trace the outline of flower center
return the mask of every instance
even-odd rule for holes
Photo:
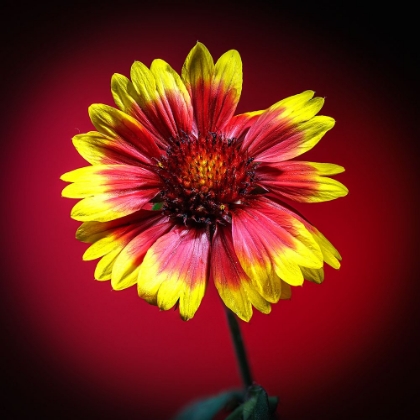
[[[161,196],[163,203],[163,210],[165,214],[177,219],[185,225],[192,226],[199,224],[212,225],[216,223],[226,224],[231,222],[230,210],[236,205],[244,204],[249,196],[256,187],[254,182],[256,165],[253,158],[249,158],[245,152],[240,150],[240,143],[236,138],[228,139],[215,133],[210,133],[205,137],[196,138],[185,134],[182,138],[171,139],[171,144],[158,162],[157,171],[163,182],[164,187],[161,192]]]

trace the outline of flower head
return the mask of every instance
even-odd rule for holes
[[[334,124],[334,120],[326,116],[316,116],[325,101],[309,91],[284,99],[265,110],[234,115],[242,90],[242,66],[239,52],[232,50],[223,54],[215,64],[207,48],[198,42],[186,59],[180,75],[163,60],[154,60],[149,68],[137,61],[132,65],[130,79],[118,74],[113,74],[111,87],[117,108],[95,103],[88,110],[96,130],[73,137],[75,148],[90,165],[64,174],[61,179],[71,183],[63,189],[63,196],[80,199],[70,216],[83,223],[76,232],[77,239],[91,244],[83,256],[86,261],[100,258],[95,271],[95,279],[110,280],[113,289],[120,290],[137,284],[139,296],[164,310],[178,305],[181,317],[186,320],[193,317],[201,302],[208,282],[214,283],[224,303],[243,320],[250,320],[253,307],[264,313],[270,313],[270,304],[291,296],[291,286],[301,285],[304,279],[318,283],[324,281],[323,263],[339,269],[341,256],[327,239],[305,219],[287,205],[285,201],[320,202],[347,195],[347,188],[330,177],[345,170],[339,165],[292,160],[312,148]]]

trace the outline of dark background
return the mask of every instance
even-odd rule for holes
[[[244,86],[239,112],[265,108],[285,97],[310,88],[328,99],[322,112],[337,119],[337,125],[308,156],[308,160],[331,162],[346,166],[346,172],[338,178],[350,188],[349,196],[336,202],[298,207],[336,245],[344,257],[341,271],[327,270],[323,286],[308,284],[295,290],[291,302],[280,302],[269,316],[255,314],[249,324],[241,323],[256,381],[282,400],[278,410],[282,419],[326,419],[417,418],[420,414],[418,407],[419,345],[417,212],[418,180],[418,113],[417,82],[418,76],[415,13],[406,2],[381,7],[320,3],[260,2],[239,7],[220,2],[165,2],[52,4],[3,3],[1,17],[1,94],[1,159],[2,233],[1,333],[2,419],[53,417],[63,419],[167,419],[187,401],[240,385],[222,309],[212,284],[195,318],[184,324],[174,312],[162,313],[138,299],[135,290],[113,293],[109,284],[93,281],[94,264],[80,261],[85,247],[73,238],[78,224],[68,218],[73,201],[60,198],[60,174],[84,165],[70,143],[72,135],[92,129],[86,110],[92,102],[112,103],[108,84],[113,71],[127,74],[134,59],[149,65],[153,58],[163,58],[179,71],[188,52],[198,39],[207,46],[215,59],[231,47],[239,50],[244,63]]]

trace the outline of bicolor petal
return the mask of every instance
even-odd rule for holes
[[[262,162],[277,162],[291,159],[304,153],[314,147],[324,134],[334,126],[335,121],[331,117],[315,116],[325,101],[321,98],[312,98],[314,91],[307,91],[286,99],[274,105],[265,111],[252,126],[245,137],[242,148],[247,150],[249,155]]]
[[[329,201],[347,195],[348,189],[340,182],[325,175],[334,175],[345,171],[342,166],[332,164],[295,161],[286,161],[277,163],[270,165],[260,165],[257,171],[259,184],[272,193],[277,195],[281,199],[285,198],[300,202],[320,202]]]
[[[302,216],[295,211],[285,207],[277,202],[270,199],[266,201],[270,206],[280,210],[290,215],[295,218],[304,225],[307,230],[311,235],[313,239],[317,244],[322,254],[322,260],[332,267],[336,269],[340,268],[340,262],[342,258],[338,251],[325,236]],[[312,266],[307,268],[313,268]]]
[[[250,277],[258,280],[261,292],[268,286],[267,290],[272,290],[276,292],[272,294],[271,299],[279,299],[281,290],[280,279],[294,286],[302,284],[304,279],[300,267],[317,268],[322,267],[322,255],[317,243],[302,223],[289,214],[271,206],[268,200],[255,200],[252,206],[235,211],[232,222],[232,228],[235,251],[244,270]],[[267,300],[271,296],[262,294]],[[277,276],[273,278],[273,272]]]
[[[156,139],[150,133],[139,121],[125,113],[107,105],[99,104],[94,104],[89,107],[89,114],[92,122],[96,129],[107,138],[112,139],[118,143],[128,143],[128,149],[136,149],[138,161],[140,163],[150,164],[153,158],[159,157],[161,153],[156,143]]]
[[[155,126],[153,122],[148,117],[141,108],[139,104],[142,102],[138,93],[134,87],[132,82],[127,77],[117,73],[112,76],[111,83],[111,89],[114,100],[119,109],[137,120],[154,138],[157,144],[162,148],[167,147],[167,137],[168,131],[165,129],[162,134]]]
[[[147,252],[154,243],[161,237],[171,230],[173,225],[170,222],[168,217],[164,217],[160,216],[152,226],[136,235],[124,248],[117,258],[113,267],[111,281],[112,286],[114,290],[122,290],[136,283],[138,278],[138,274],[140,270],[140,266]]]
[[[184,64],[182,71],[182,77],[184,81],[192,100],[196,125],[196,132],[204,136],[211,132],[217,132],[223,129],[235,112],[241,94],[242,86],[242,63],[239,53],[235,50],[231,50],[223,54],[214,65],[213,59],[205,46],[198,42],[189,54]]]
[[[224,132],[227,138],[231,139],[236,138],[242,140],[248,131],[251,126],[256,122],[258,118],[264,111],[263,110],[257,111],[240,114],[235,116],[231,118],[224,128]]]
[[[151,71],[155,78],[156,82],[156,88],[163,106],[167,114],[171,120],[171,129],[172,137],[180,136],[184,133],[191,132],[193,119],[193,110],[189,94],[180,76],[173,69],[169,64],[162,60],[158,59],[152,62],[151,67]]]
[[[211,276],[215,284],[220,296],[227,307],[240,317],[243,321],[249,321],[252,315],[252,305],[260,311],[264,313],[268,313],[272,310],[269,302],[262,297],[256,286],[245,272],[239,262],[234,250],[231,229],[217,226],[216,231],[213,237],[211,259]]]
[[[202,43],[197,42],[188,55],[183,65],[181,75],[191,98],[194,113],[195,127],[195,134],[200,133],[205,136],[211,129],[211,107],[212,103],[211,94],[211,85],[213,80],[214,70],[214,61],[207,48]]]
[[[147,220],[157,216],[155,212],[144,210],[139,211],[124,217],[106,222],[97,222],[95,221],[85,222],[80,225],[76,232],[76,238],[80,241],[91,244],[106,236],[111,232],[116,229],[124,228],[126,226],[136,225],[140,223],[148,223]]]
[[[101,133],[92,130],[91,132],[80,134],[73,137],[73,144],[81,156],[88,162],[93,165],[116,164],[125,164],[138,165],[146,161],[144,153],[140,151],[132,144],[120,138],[110,138]]]
[[[163,226],[167,229],[169,229],[167,218],[153,211],[148,211],[142,210],[136,213],[117,220],[103,223],[99,222],[86,222],[78,229],[77,234],[78,239],[92,244],[85,252],[83,256],[83,260],[92,260],[100,258],[95,271],[95,278],[98,280],[107,280],[111,279],[112,272],[116,261],[121,253],[133,239],[146,232],[155,226]],[[113,287],[117,290],[123,288],[119,282],[119,288]],[[127,282],[123,282],[124,287],[128,287]]]
[[[147,253],[140,268],[138,279],[138,292],[140,297],[164,310],[170,309],[178,302],[181,317],[185,320],[192,318],[199,306],[203,297],[207,282],[209,265],[210,245],[207,231],[203,229],[186,229],[182,227],[178,227],[157,240]]]
[[[193,113],[190,98],[185,86],[180,77],[172,68],[169,64],[162,60],[154,60],[150,69],[140,62],[136,62],[132,65],[130,74],[133,86],[137,94],[136,100],[142,110],[153,127],[157,129],[163,139],[166,141],[170,138],[175,138],[183,133],[191,130]]]
[[[215,64],[214,75],[211,87],[211,100],[209,117],[210,121],[210,125],[208,131],[223,131],[224,127],[234,114],[241,95],[242,87],[242,62],[239,53],[235,50],[230,50],[222,55]]]
[[[73,183],[64,188],[62,195],[71,198],[84,198],[73,207],[71,215],[75,220],[84,221],[94,221],[105,222],[125,216],[139,210],[157,194],[162,182],[156,174],[144,168],[127,165],[97,165],[81,168],[64,174],[60,179]]]

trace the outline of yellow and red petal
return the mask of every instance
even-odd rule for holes
[[[121,111],[109,106],[101,104],[94,104],[89,107],[89,113],[92,123],[99,132],[104,135],[106,139],[109,139],[118,144],[114,146],[119,150],[121,149],[130,154],[130,151],[134,149],[139,163],[151,164],[153,157],[158,158],[161,153],[156,143],[156,138],[140,123],[136,119]]]
[[[270,205],[269,200],[259,199],[246,208],[236,209],[232,218],[232,227],[234,247],[239,260],[245,272],[254,280],[258,280],[263,297],[271,302],[279,299],[281,290],[280,279],[294,286],[302,284],[304,279],[300,267],[318,268],[322,267],[322,256],[319,246],[312,236],[301,222],[288,213]],[[273,273],[280,278],[273,277]]]
[[[98,222],[84,222],[85,227],[84,231],[90,231],[89,240],[95,239],[90,247],[85,252],[83,256],[83,260],[93,260],[101,257],[107,254],[116,246],[120,244],[126,245],[134,238],[151,227],[164,223],[168,223],[168,218],[154,212],[142,210],[136,213],[135,218],[131,218],[131,220],[127,217],[104,223]],[[117,224],[112,222],[120,222]],[[79,232],[82,227],[77,231]]]
[[[140,269],[140,266],[147,252],[156,241],[171,230],[173,226],[170,222],[168,218],[160,216],[156,223],[152,226],[134,236],[121,252],[116,259],[112,271],[111,284],[114,290],[122,290],[136,283]]]
[[[241,95],[242,87],[242,60],[237,50],[229,50],[221,56],[215,64],[213,81],[211,87],[211,99],[209,120],[210,124],[208,131],[223,130],[225,125],[231,118],[235,111]]]
[[[152,62],[150,69],[156,80],[156,88],[161,100],[166,113],[171,121],[172,125],[170,126],[172,137],[180,136],[184,133],[190,132],[192,128],[193,116],[193,111],[190,96],[181,78],[178,74],[169,64],[162,60],[157,59]]]
[[[161,140],[166,143],[170,137],[174,138],[180,135],[184,132],[191,132],[193,112],[189,95],[185,86],[180,77],[172,68],[169,64],[162,60],[153,60],[150,70],[142,62],[136,62],[132,65],[130,74],[132,81],[132,85],[137,95],[133,95],[137,103],[146,117],[148,121],[160,134]]]
[[[270,109],[278,109],[282,110],[282,117],[287,118],[295,124],[309,120],[319,112],[324,103],[324,98],[318,97],[313,98],[315,92],[311,90],[308,90],[301,93],[284,99],[271,106]]]
[[[213,80],[214,70],[214,61],[207,48],[202,43],[197,42],[188,55],[183,65],[181,75],[190,96],[194,112],[194,135],[199,133],[206,135],[210,128],[210,115],[212,102],[211,99],[211,85]]]
[[[319,249],[321,250],[323,261],[324,261],[333,268],[338,269],[340,266],[341,256],[338,251],[324,235],[316,228],[304,218],[294,210],[289,209],[276,202],[274,198],[269,200],[265,198],[263,198],[270,206],[280,210],[289,214],[293,217],[300,221],[311,235],[318,245]]]
[[[245,321],[249,321],[252,315],[252,305],[260,311],[267,314],[271,311],[271,307],[268,301],[264,299],[258,291],[256,286],[245,272],[239,262],[234,250],[231,229],[217,226],[212,242],[211,263],[211,277],[215,284],[220,296],[227,307],[233,311],[240,318]]]
[[[80,225],[76,232],[76,238],[81,241],[87,243],[93,243],[105,237],[115,230],[118,229],[125,229],[125,227],[136,226],[140,224],[146,223],[145,228],[147,228],[148,224],[156,218],[161,217],[156,212],[147,210],[141,210],[124,217],[106,222],[85,222]]]
[[[127,77],[117,73],[112,76],[111,83],[111,89],[114,100],[119,109],[139,121],[150,133],[154,138],[157,144],[162,148],[167,147],[167,129],[164,130],[164,133],[160,133],[153,123],[142,110],[139,104],[141,101],[139,95],[135,89],[132,82]]]
[[[246,134],[251,126],[255,123],[258,118],[265,110],[261,110],[259,111],[255,111],[236,115],[230,119],[224,128],[224,133],[226,137],[231,139],[233,138],[242,139]]]
[[[281,101],[267,109],[256,121],[249,130],[244,140],[242,148],[247,150],[249,155],[262,162],[277,162],[291,159],[304,153],[314,147],[324,134],[333,127],[335,122],[332,118],[324,116],[314,116],[322,106],[324,100],[320,98],[312,98],[314,91],[307,91]]]
[[[182,76],[192,101],[197,132],[205,136],[209,132],[215,132],[223,129],[233,115],[239,100],[242,88],[242,63],[239,53],[235,50],[231,50],[222,55],[214,66],[213,59],[206,47],[202,44],[198,42],[187,57],[182,70]]]
[[[78,169],[64,174],[60,179],[73,183],[64,188],[62,195],[71,198],[84,198],[74,206],[71,215],[75,220],[84,221],[94,221],[105,222],[125,216],[139,210],[155,196],[159,191],[161,184],[160,178],[154,173],[144,168],[127,165],[96,165]]]
[[[98,280],[107,280],[111,279],[111,275],[117,258],[131,240],[147,231],[152,227],[162,225],[169,229],[170,225],[167,218],[156,212],[142,210],[136,213],[117,220],[103,223],[99,222],[85,222],[79,228],[76,235],[78,239],[92,244],[86,251],[83,256],[83,260],[92,260],[101,258],[97,265],[95,272],[95,278]]]
[[[270,249],[271,245],[262,234],[265,231],[255,231],[262,228],[260,226],[256,227],[251,223],[248,222],[249,217],[244,210],[238,210],[233,214],[232,227],[232,232],[234,249],[242,268],[257,286],[259,292],[269,303],[275,303],[279,300],[281,293],[281,284],[280,279],[276,273]]]
[[[286,161],[284,162],[278,162],[269,166],[265,165],[259,166],[257,170],[259,184],[264,187],[272,193],[278,195],[280,199],[287,198],[295,201],[308,203],[329,201],[347,195],[348,190],[343,184],[336,180],[328,177],[327,175],[334,175],[344,171],[343,166],[325,163],[318,163],[298,161]]]
[[[116,164],[127,164],[138,165],[145,161],[145,155],[131,144],[120,138],[109,138],[101,133],[92,130],[91,132],[80,134],[73,137],[73,144],[81,156],[88,162],[93,165]]]
[[[189,230],[183,227],[178,227],[157,240],[147,253],[140,268],[138,279],[138,292],[140,297],[164,310],[170,309],[178,302],[181,317],[185,320],[192,318],[199,306],[204,295],[208,276],[210,249],[210,244],[207,232],[203,229],[193,229]]]

